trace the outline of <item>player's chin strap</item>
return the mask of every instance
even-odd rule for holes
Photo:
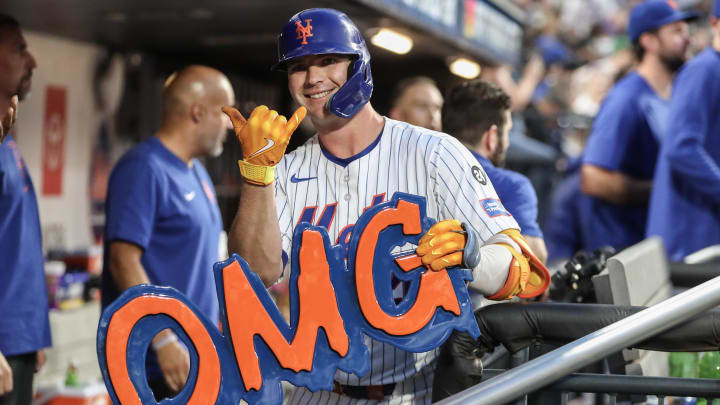
[[[513,257],[509,269],[507,280],[504,286],[497,293],[487,298],[493,300],[502,300],[511,298],[516,296],[522,298],[530,298],[535,297],[541,294],[548,288],[551,277],[549,271],[541,261],[534,255],[527,243],[518,230],[514,229],[507,229],[494,236],[492,242],[508,249]]]

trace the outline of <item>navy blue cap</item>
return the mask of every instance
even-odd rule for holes
[[[686,20],[690,20],[698,17],[698,13],[687,11],[679,11],[674,0],[647,0],[637,5],[632,9],[629,20],[628,29],[628,33],[632,41],[637,40],[643,33],[651,31],[663,26],[677,21]]]
[[[715,0],[714,4],[713,13],[714,16],[720,18],[720,0]]]

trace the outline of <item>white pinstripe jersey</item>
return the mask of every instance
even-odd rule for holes
[[[497,194],[478,163],[463,145],[449,135],[386,118],[380,138],[360,153],[348,159],[339,159],[322,148],[316,135],[299,148],[285,156],[276,168],[275,194],[280,227],[283,239],[284,258],[290,253],[294,227],[302,220],[327,228],[331,241],[346,240],[353,225],[366,207],[390,199],[395,192],[403,192],[425,197],[427,201],[427,215],[437,220],[454,219],[469,223],[483,240],[505,229],[519,227],[514,219],[502,209],[483,208],[482,200],[497,201]],[[335,378],[339,383],[349,385],[376,385],[400,382],[416,374],[436,359],[438,350],[424,353],[410,353],[366,337],[365,341],[371,353],[371,370],[363,377],[338,371]]]

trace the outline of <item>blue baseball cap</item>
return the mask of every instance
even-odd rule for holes
[[[553,36],[544,35],[537,38],[535,42],[535,47],[540,53],[546,66],[549,66],[556,63],[560,63],[564,64],[573,62],[574,58],[571,51],[561,42]]]
[[[628,33],[632,41],[637,40],[643,33],[648,32],[677,21],[694,19],[698,17],[697,13],[689,11],[679,11],[674,0],[648,0],[636,5],[632,10],[629,18]]]
[[[713,13],[714,16],[720,18],[720,0],[715,0],[714,4]]]

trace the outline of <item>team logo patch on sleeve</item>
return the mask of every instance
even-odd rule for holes
[[[485,185],[487,184],[487,178],[483,170],[478,166],[472,166],[472,174],[473,176],[480,184]]]
[[[489,217],[506,216],[511,216],[511,214],[505,209],[500,200],[491,198],[487,198],[489,199],[484,199],[480,201],[483,208]]]

